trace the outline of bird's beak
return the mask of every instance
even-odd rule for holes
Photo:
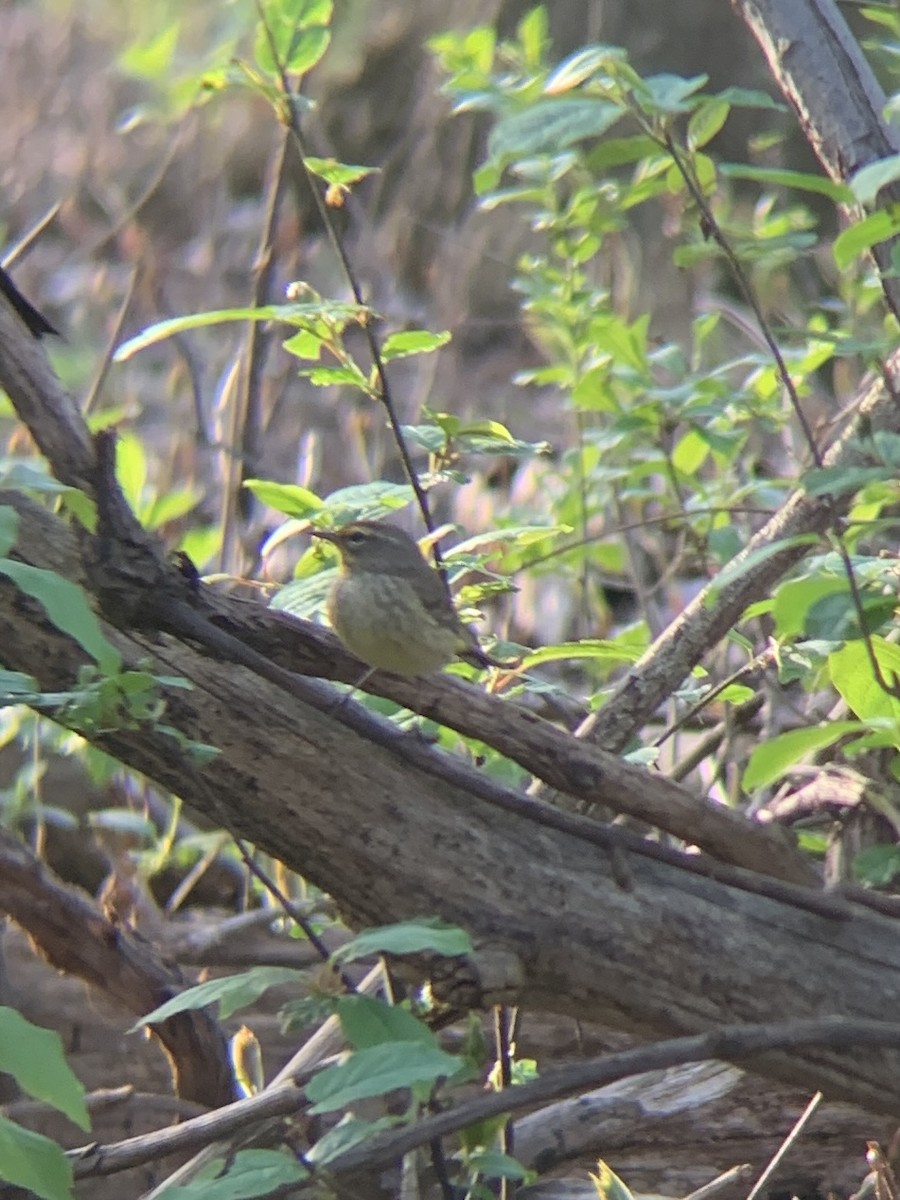
[[[311,529],[310,532],[311,536],[316,537],[336,545],[338,544],[339,540],[338,534],[336,532],[327,530]]]

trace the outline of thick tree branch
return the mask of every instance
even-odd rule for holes
[[[13,313],[0,306],[0,380],[17,406],[23,387],[28,397],[19,410],[22,419],[34,423],[35,438],[51,455],[52,469],[85,476],[84,487],[98,506],[98,535],[94,538],[82,537],[83,581],[96,594],[107,617],[120,628],[162,629],[204,645],[219,658],[242,663],[258,673],[274,673],[276,662],[307,673],[356,681],[362,667],[328,635],[303,622],[254,615],[253,609],[232,600],[219,601],[205,589],[192,592],[188,582],[162,557],[158,545],[139,526],[123,501],[115,480],[112,438],[102,434],[90,461],[70,462],[68,441],[61,447],[42,428],[56,420],[56,408],[41,409],[38,397],[42,375],[18,369],[18,341],[26,340],[29,353],[35,345]],[[405,680],[379,674],[371,686],[446,725],[488,743],[555,788],[595,804],[603,804],[660,828],[724,861],[792,882],[814,883],[814,873],[781,828],[751,823],[741,815],[697,797],[681,786],[582,743],[528,711],[448,680]],[[336,718],[370,738],[378,725],[350,703]],[[302,686],[306,699],[326,709],[334,705],[328,690],[310,682]],[[24,537],[20,552],[36,565],[54,565],[40,561],[41,539]],[[79,415],[70,404],[67,422],[76,427]],[[284,634],[277,644],[272,635],[276,627]],[[432,756],[432,769],[438,768],[439,756]]]
[[[191,679],[194,690],[172,692],[166,719],[189,737],[220,746],[221,755],[201,771],[169,736],[150,730],[117,730],[97,740],[102,747],[174,790],[205,814],[281,858],[337,899],[356,922],[386,922],[434,912],[471,930],[477,957],[433,984],[449,998],[484,1004],[514,998],[535,1009],[570,1013],[642,1034],[693,1033],[727,1022],[766,1020],[776,1010],[787,1019],[827,1011],[855,1019],[880,1019],[893,1012],[893,998],[900,985],[900,950],[895,923],[839,903],[823,916],[792,903],[739,890],[634,852],[631,839],[604,831],[610,845],[619,842],[631,885],[627,890],[610,874],[610,857],[586,837],[511,814],[496,801],[480,796],[476,771],[470,788],[462,775],[442,777],[415,754],[361,737],[321,710],[244,667],[218,661],[184,643],[110,631],[129,663],[145,658],[160,673],[180,672]],[[785,1079],[875,1108],[900,1110],[900,1055],[798,1052],[765,1060],[766,1069]],[[6,591],[0,602],[0,643],[12,667],[29,667],[50,690],[74,677],[81,653],[25,601]],[[818,893],[796,889],[797,899]]]
[[[676,861],[653,861],[610,832],[602,836],[627,862],[627,878],[618,877],[585,828],[515,810],[515,794],[356,713],[328,715],[323,685],[293,677],[263,652],[268,640],[235,637],[238,607],[195,596],[120,506],[111,475],[108,443],[96,453],[73,409],[54,384],[41,404],[46,374],[37,345],[16,349],[24,335],[16,318],[0,304],[0,378],[60,478],[85,488],[99,504],[99,537],[85,542],[87,578],[119,632],[115,637],[130,665],[146,657],[160,673],[182,672],[194,690],[169,696],[168,719],[184,736],[219,746],[221,755],[201,771],[173,739],[154,729],[117,730],[97,739],[106,749],[183,796],[218,823],[245,835],[330,892],[357,920],[383,922],[434,911],[471,929],[479,950],[474,961],[443,982],[475,1004],[506,998],[640,1032],[697,1033],[730,1021],[760,1022],[776,1010],[787,1019],[824,1011],[863,1021],[891,1016],[900,979],[900,951],[893,922],[840,905],[815,913],[789,896],[760,896],[691,873]],[[685,675],[702,654],[805,550],[790,546],[691,609],[628,680],[603,720],[609,721],[607,746],[618,747]],[[500,749],[532,769],[526,746],[539,744],[549,781],[600,802],[641,804],[641,793],[675,803],[678,794],[650,775],[598,757],[507,705],[487,700],[492,729],[504,728]],[[896,1051],[848,1053],[797,1047],[767,1056],[758,1066],[778,1077],[887,1111],[900,1111],[900,1056]],[[65,687],[74,678],[82,656],[32,604],[7,587],[0,605],[0,639],[8,665],[32,672],[46,689]],[[681,825],[693,806],[686,803],[677,831],[734,858],[739,830],[753,848],[746,861],[759,862],[768,848],[782,878],[806,878],[799,857],[741,821],[686,835]],[[754,547],[825,528],[834,509],[799,493],[755,541]],[[443,721],[445,697],[459,694],[457,722],[469,692],[438,682],[405,684],[413,707],[428,706]],[[889,390],[876,385],[859,408],[869,428],[900,429],[900,417]],[[299,655],[329,644],[325,635],[282,627]],[[854,462],[861,451],[847,439],[832,448],[833,462]],[[144,628],[169,630],[151,641],[132,627],[139,619]],[[663,825],[646,803],[640,815]]]

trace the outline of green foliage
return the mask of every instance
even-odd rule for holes
[[[90,1121],[84,1101],[84,1090],[66,1062],[59,1035],[52,1031],[35,1026],[10,1007],[0,1007],[0,1072],[11,1075],[25,1093],[57,1109],[84,1130],[90,1129]],[[71,1200],[73,1179],[71,1166],[59,1146],[48,1138],[24,1129],[4,1117],[0,1117],[0,1179],[27,1189],[43,1200]]]
[[[751,755],[742,780],[743,787],[749,792],[769,785],[782,777],[784,773],[811,753],[831,746],[849,734],[860,732],[860,723],[853,721],[830,722],[826,725],[795,729],[777,736],[756,747]]]
[[[90,1120],[84,1104],[84,1090],[66,1062],[60,1037],[56,1032],[36,1026],[24,1019],[17,1011],[7,1007],[0,1007],[0,1071],[12,1076],[21,1088],[30,1095],[55,1107],[84,1130],[90,1129]]]
[[[332,994],[319,998],[318,1018],[333,1013],[338,1017],[349,1051],[342,1061],[318,1072],[304,1089],[315,1114],[347,1109],[340,1121],[313,1146],[304,1160],[321,1168],[355,1144],[414,1118],[436,1088],[452,1088],[475,1078],[485,1065],[481,1038],[468,1040],[462,1054],[449,1054],[441,1048],[437,1035],[406,1006],[392,1006],[377,998],[356,994]],[[145,1016],[135,1029],[167,1019],[177,1013],[217,1003],[221,1019],[254,1002],[268,987],[286,984],[304,985],[305,973],[282,968],[255,968],[249,971],[191,987]],[[332,956],[336,965],[381,953],[414,954],[425,952],[454,956],[471,953],[471,944],[466,932],[429,918],[366,931]],[[466,1171],[474,1186],[480,1177],[525,1177],[520,1165],[496,1156],[490,1145],[500,1127],[495,1123],[479,1127],[480,1138],[468,1140]],[[399,1091],[409,1092],[409,1105],[406,1114],[365,1121],[351,1111],[361,1100]],[[533,1077],[533,1064],[517,1064],[517,1081]],[[284,1007],[293,1022],[297,1001],[289,1001]]]
[[[25,1129],[0,1116],[0,1179],[25,1189],[42,1200],[72,1200],[73,1175],[71,1165],[58,1145],[44,1136]]]
[[[856,881],[868,887],[885,889],[894,884],[900,874],[900,846],[880,844],[866,848],[857,855],[852,864],[853,876]]]
[[[281,1151],[260,1149],[244,1149],[228,1158],[213,1158],[203,1166],[188,1184],[167,1186],[164,1193],[165,1200],[247,1200],[298,1184],[309,1178],[309,1170]]]
[[[548,583],[573,606],[563,625],[526,657],[506,696],[601,707],[612,677],[638,662],[687,589],[712,580],[708,603],[785,549],[804,552],[804,564],[759,598],[717,651],[671,699],[677,714],[713,695],[727,709],[753,698],[757,683],[721,685],[735,667],[766,660],[793,696],[825,690],[845,707],[827,724],[793,706],[797,722],[715,767],[757,795],[811,762],[850,760],[873,748],[886,751],[894,777],[900,776],[895,559],[900,437],[863,430],[854,466],[812,468],[787,391],[818,421],[832,416],[826,398],[845,393],[896,344],[896,322],[879,307],[865,253],[900,229],[894,207],[878,207],[880,190],[900,177],[897,155],[863,169],[847,185],[788,166],[775,132],[761,131],[752,163],[721,160],[734,110],[751,108],[780,120],[780,107],[765,94],[734,88],[711,92],[705,75],[639,74],[621,47],[595,43],[554,62],[545,8],[534,7],[505,40],[491,27],[445,33],[431,42],[456,112],[481,112],[489,123],[485,158],[473,177],[480,206],[530,230],[513,282],[534,352],[516,378],[523,399],[500,419],[485,400],[458,411],[442,396],[398,426],[389,410],[382,367],[441,352],[449,333],[387,326],[380,313],[294,284],[286,304],[226,308],[159,322],[118,348],[118,364],[177,335],[248,322],[277,322],[298,378],[327,403],[346,404],[402,440],[421,492],[462,487],[497,460],[533,474],[534,493],[494,513],[494,530],[465,537],[443,557],[463,605],[479,605],[519,585]],[[153,96],[129,121],[167,120],[242,88],[284,125],[312,109],[301,80],[323,57],[331,39],[332,0],[267,0],[250,30],[233,11],[220,14],[218,53],[188,59],[181,13],[123,54],[119,68],[146,84]],[[311,1150],[308,1161],[325,1165],[350,1145],[414,1116],[425,1097],[471,1075],[484,1064],[474,1050],[449,1056],[412,1012],[361,997],[327,995],[292,1003],[291,1020],[337,1014],[349,1049],[346,1060],[316,1076],[306,1091],[317,1112],[351,1109],[358,1100],[400,1088],[410,1096],[407,1114],[367,1123],[351,1111]],[[0,677],[3,704],[54,705],[88,735],[148,721],[164,732],[162,690],[179,682],[124,670],[82,596],[57,578],[5,559],[0,566],[97,664],[64,696],[40,696],[32,679],[14,671]],[[298,535],[398,513],[417,499],[411,480],[370,479],[326,493],[309,471],[298,484],[255,478],[244,483],[254,500],[284,517],[263,547],[263,560]],[[119,483],[145,526],[158,531],[198,521],[201,487],[156,483],[151,457],[135,435],[124,434],[118,452]],[[671,335],[628,274],[649,228],[663,227],[674,265],[691,280],[692,311]],[[812,497],[853,498],[846,526],[745,552],[753,533],[796,487]],[[304,1177],[288,1158],[243,1151],[171,1196],[248,1196]],[[339,964],[382,953],[466,955],[472,949],[464,932],[419,920],[359,935],[335,957]],[[214,1002],[227,1016],[277,984],[299,982],[296,972],[263,968],[192,988],[147,1016],[142,1024]],[[275,595],[273,606],[306,617],[317,615],[335,573],[332,548],[315,543],[297,555],[292,580]],[[496,1122],[464,1136],[462,1169],[469,1195],[488,1196],[487,1179],[525,1177],[521,1166],[495,1149]],[[306,156],[305,170],[332,203],[372,173],[372,167]],[[83,497],[14,462],[6,484],[67,505],[90,527],[93,516]],[[888,887],[898,872],[893,847],[868,850],[855,861],[858,879]],[[609,586],[638,591],[639,613],[626,624],[606,612]],[[465,749],[499,779],[520,783],[516,768],[472,739]],[[880,53],[890,61],[900,19],[874,7],[864,18],[881,26]],[[555,405],[552,446],[530,426],[532,405],[551,396]],[[605,1199],[629,1200],[625,1185],[602,1162],[594,1186]],[[632,762],[658,759],[656,729],[634,739]],[[171,831],[148,850],[148,871],[176,854]],[[15,517],[0,509],[0,554],[15,543]],[[133,819],[109,809],[96,823],[140,833]],[[853,204],[859,216],[835,238],[836,208]],[[196,544],[213,554],[217,532],[199,529]],[[455,734],[429,729],[440,747],[455,745]],[[773,360],[771,341],[777,342],[785,371]],[[803,835],[821,853],[822,834]],[[475,667],[450,668],[477,681]]]
[[[597,1192],[598,1200],[633,1200],[633,1195],[624,1183],[603,1160],[598,1160],[596,1174],[591,1173],[590,1177]]]
[[[714,577],[710,604],[724,589],[787,547],[821,547],[816,536],[795,537],[752,554],[741,553],[761,518],[784,500],[792,481],[742,466],[761,443],[786,438],[793,420],[770,348],[735,338],[717,309],[698,307],[685,340],[663,340],[653,331],[651,312],[630,313],[597,265],[640,230],[643,210],[663,207],[672,226],[672,258],[684,271],[731,271],[725,245],[766,307],[767,294],[796,294],[795,274],[823,262],[822,205],[871,204],[898,173],[895,158],[865,169],[847,185],[785,165],[722,161],[716,147],[736,108],[775,114],[783,110],[766,94],[733,87],[710,93],[705,76],[639,75],[621,47],[595,43],[554,63],[545,10],[535,6],[505,41],[489,26],[441,35],[431,42],[456,110],[490,114],[486,157],[474,176],[481,204],[488,212],[503,206],[532,227],[535,247],[520,260],[516,282],[529,332],[544,361],[520,372],[516,380],[528,394],[553,389],[560,398],[573,434],[558,451],[492,416],[424,408],[418,421],[400,427],[423,489],[464,484],[486,456],[540,463],[550,502],[545,522],[515,507],[497,519],[498,527],[444,553],[464,606],[477,606],[510,587],[511,574],[554,575],[582,596],[584,612],[603,603],[593,573],[626,579],[635,572],[632,546],[622,544],[619,530],[658,527],[662,546],[677,546],[686,571]],[[843,651],[894,620],[890,571],[867,536],[892,526],[900,452],[887,435],[875,434],[860,466],[807,471],[799,482],[812,495],[855,495],[847,537],[858,587],[851,590],[842,561],[822,553],[746,614],[746,626],[764,614],[774,622],[782,680],[808,684],[850,669]],[[384,401],[381,371],[347,334],[370,326],[375,314],[363,306],[331,300],[296,284],[289,304],[203,313],[161,323],[119,349],[119,361],[171,334],[225,321],[278,320],[290,329],[284,344],[307,382],[375,405]],[[890,345],[891,332],[870,317],[858,254],[894,231],[894,214],[882,210],[863,217],[833,241],[834,263],[844,273],[839,301],[828,306],[795,304],[793,324],[775,331],[792,385],[801,400],[816,393],[826,372],[873,360]],[[325,52],[332,13],[329,0],[295,0],[267,7],[253,35],[253,53],[206,75],[206,90],[251,87],[285,118],[279,73],[300,76]],[[258,500],[286,517],[262,549],[264,558],[314,525],[333,529],[352,519],[387,517],[415,500],[411,485],[376,479],[323,496],[311,486],[254,479],[245,484]],[[609,636],[566,637],[527,654],[515,690],[553,691],[537,673],[561,664],[578,668],[591,708],[603,704],[610,675],[645,652],[650,637],[643,621]],[[297,556],[293,579],[274,596],[274,606],[299,616],[318,616],[334,574],[332,549],[315,543]],[[758,747],[742,773],[745,788],[767,786],[805,755],[847,743],[813,726]],[[146,524],[185,515],[195,497],[189,490],[146,502],[146,471],[134,446],[125,442],[119,471]],[[437,352],[450,335],[407,329],[379,333],[381,363]],[[864,659],[844,683],[862,738],[878,737],[871,721],[889,719],[860,698],[857,677],[872,677]],[[342,189],[354,186],[370,168],[311,157],[305,164],[317,181]],[[147,50],[148,60],[172,63],[172,30]],[[501,779],[509,769],[489,748],[471,747]],[[727,704],[741,703],[750,693],[736,684],[715,694]],[[730,640],[750,651],[754,639],[737,629]],[[679,698],[692,704],[704,693],[692,685]],[[711,219],[722,236],[709,237]]]
[[[45,610],[50,621],[59,629],[73,638],[95,661],[102,670],[113,674],[121,668],[120,654],[103,635],[99,623],[82,589],[56,573],[2,556],[0,560],[0,572],[8,578],[25,594],[38,601]],[[15,542],[18,530],[18,515],[12,508],[4,507],[0,509],[0,550],[6,552]]]
[[[341,1064],[321,1070],[306,1087],[306,1095],[313,1103],[312,1114],[325,1113],[353,1105],[362,1099],[382,1095],[399,1088],[417,1089],[426,1084],[426,1091],[438,1080],[457,1076],[464,1068],[464,1062],[458,1056],[450,1055],[435,1046],[426,1046],[418,1040],[411,1042],[398,1041],[369,1046],[357,1051]]]
[[[335,953],[335,962],[346,963],[378,953],[413,954],[428,952],[448,956],[458,956],[472,954],[472,945],[465,931],[434,918],[425,918],[367,930],[353,938]]]
[[[304,978],[303,972],[291,968],[271,967],[256,967],[239,974],[209,981],[188,988],[146,1015],[131,1028],[133,1032],[145,1026],[159,1023],[180,1012],[197,1010],[217,1002],[220,1019],[224,1020],[240,1009],[253,1003],[271,987],[289,983],[300,984]]]

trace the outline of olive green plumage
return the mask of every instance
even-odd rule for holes
[[[491,661],[480,649],[473,633],[460,621],[441,575],[427,563],[414,539],[398,527],[375,521],[356,521],[334,531],[317,530],[313,533],[336,546],[341,558],[339,574],[328,598],[327,609],[331,624],[346,648],[369,666],[408,676],[426,675],[437,671],[458,656],[470,657],[484,665]]]

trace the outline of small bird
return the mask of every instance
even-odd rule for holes
[[[25,324],[34,337],[39,339],[45,334],[57,335],[57,331],[43,315],[40,311],[33,306],[21,293],[8,273],[0,266],[0,290]]]
[[[370,520],[360,520],[333,531],[313,529],[312,534],[335,545],[341,557],[339,575],[328,597],[327,610],[332,626],[347,649],[370,667],[406,676],[423,676],[437,671],[459,656],[485,666],[498,664],[481,650],[473,632],[458,617],[443,578],[424,558],[415,540],[397,526]]]

